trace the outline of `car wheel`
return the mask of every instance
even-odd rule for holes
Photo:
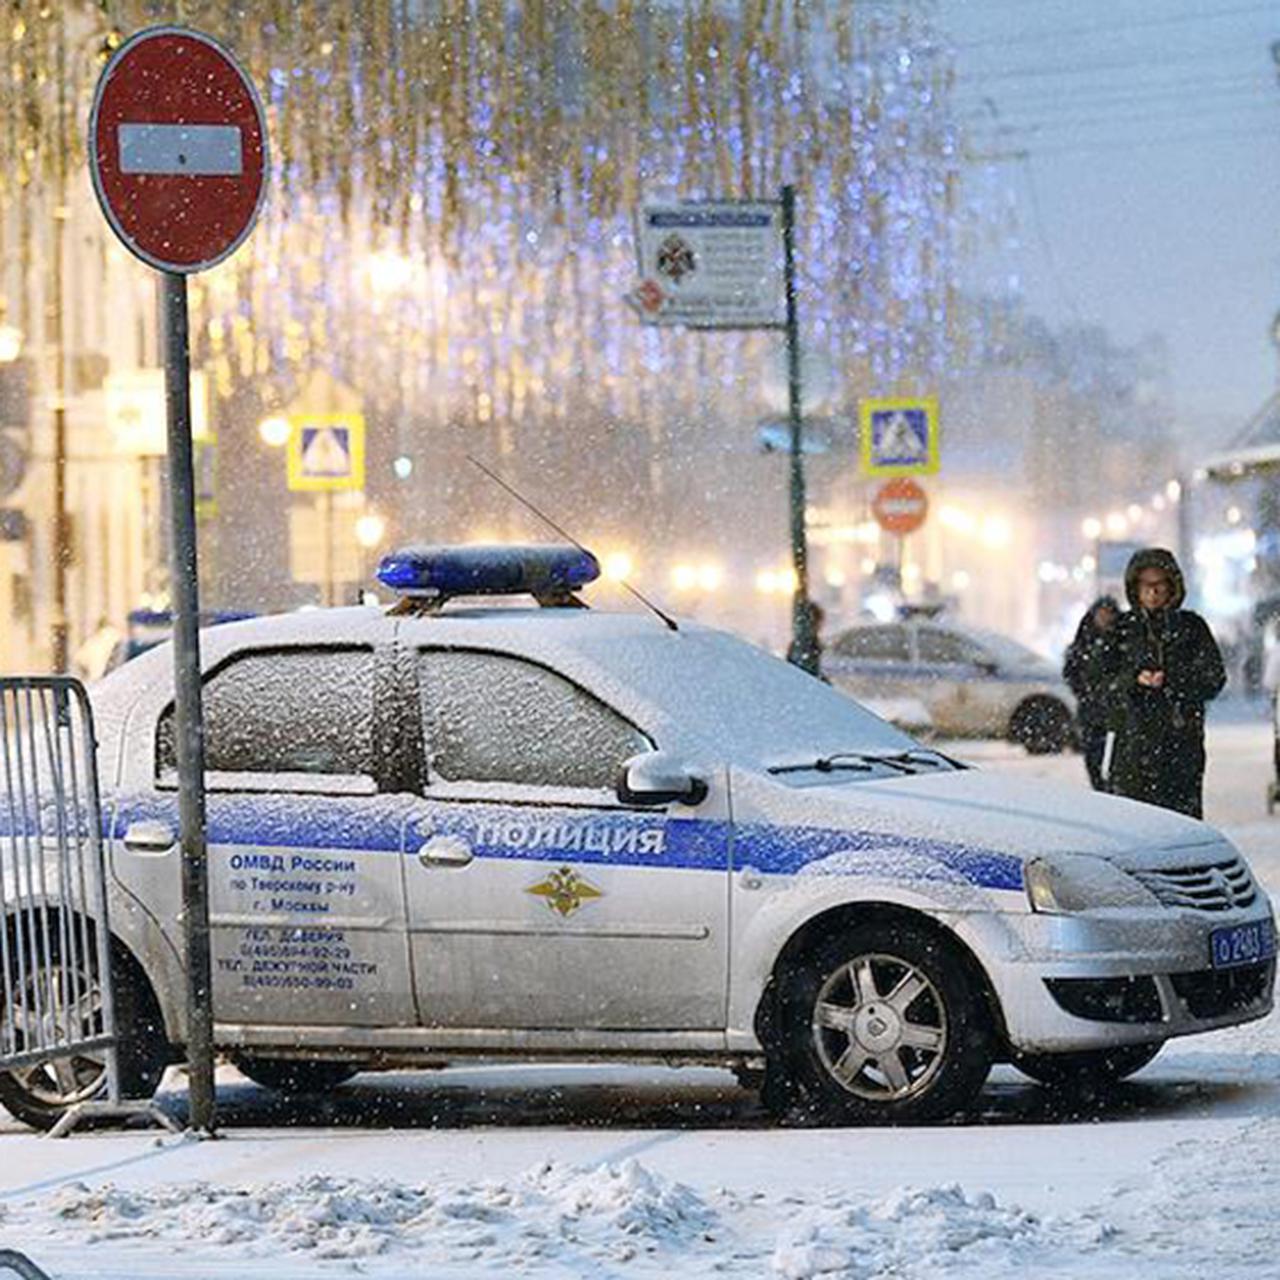
[[[1061,753],[1071,740],[1072,715],[1064,704],[1051,697],[1034,697],[1026,700],[1017,707],[1010,721],[1009,737],[1023,746],[1029,754],[1037,755]]]
[[[770,1076],[789,1087],[776,1089],[777,1097],[790,1099],[790,1114],[822,1123],[910,1123],[941,1118],[967,1107],[979,1093],[992,1061],[990,1023],[983,1000],[953,946],[932,931],[906,922],[877,921],[859,925],[803,956],[785,975],[779,993],[778,1036]]]
[[[326,1092],[346,1082],[358,1073],[358,1068],[345,1062],[321,1060],[256,1058],[244,1056],[235,1058],[235,1065],[249,1079],[266,1088],[285,1095],[309,1094]]]
[[[42,1023],[43,1039],[74,1041],[101,1035],[103,1028],[103,1004],[96,963],[85,961],[69,980],[60,982],[53,974],[62,971],[58,940],[53,938],[30,951],[20,970],[26,977],[0,1002],[0,1026],[13,1028],[13,1052],[24,1051],[24,1026]],[[96,1050],[51,1058],[35,1064],[0,1072],[0,1103],[19,1120],[43,1131],[52,1128],[72,1106],[104,1096],[107,1086],[106,1056]],[[120,1031],[117,1059],[121,1095],[126,1098],[150,1098],[158,1086],[169,1057],[158,1005],[144,978],[132,975],[117,979],[115,993],[115,1022]],[[62,997],[67,989],[83,993],[73,1006]]]
[[[1163,1042],[1118,1046],[1106,1050],[1073,1052],[1054,1054],[1016,1054],[1012,1061],[1016,1067],[1035,1081],[1049,1087],[1087,1091],[1094,1091],[1108,1087],[1132,1075],[1151,1062],[1163,1048]]]

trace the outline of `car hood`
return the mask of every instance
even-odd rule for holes
[[[838,839],[841,830],[864,846],[880,837],[897,844],[907,843],[926,855],[931,847],[1027,859],[1057,853],[1089,854],[1104,857],[1128,871],[1169,865],[1172,852],[1232,848],[1215,828],[1165,809],[1075,788],[1028,782],[970,769],[934,775],[915,775],[818,787],[792,788],[761,777],[759,788],[735,784],[735,798],[753,807],[766,822],[820,829]]]

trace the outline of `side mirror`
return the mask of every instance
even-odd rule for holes
[[[668,752],[654,751],[642,753],[627,760],[623,765],[616,787],[619,800],[625,804],[652,806],[679,803],[692,806],[701,803],[709,793],[706,782],[694,774],[686,762]]]

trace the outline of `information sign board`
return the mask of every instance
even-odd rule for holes
[[[785,324],[785,297],[781,204],[766,202],[696,202],[647,207],[640,213],[637,237],[640,282],[627,299],[644,323],[702,328],[776,328]]]

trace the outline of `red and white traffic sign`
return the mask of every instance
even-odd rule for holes
[[[162,271],[187,274],[211,267],[234,252],[253,229],[264,195],[267,166],[267,133],[263,109],[252,82],[230,54],[207,35],[185,28],[163,25],[139,32],[120,47],[105,67],[97,85],[90,118],[89,161],[95,191],[107,219],[124,244],[139,258]]]
[[[921,527],[925,521],[928,509],[927,495],[920,485],[908,478],[898,478],[889,481],[880,487],[872,500],[872,514],[883,530],[892,534],[904,535],[915,531]]]

